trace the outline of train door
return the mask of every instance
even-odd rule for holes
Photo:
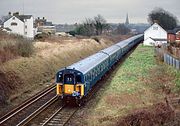
[[[64,77],[64,93],[67,94],[72,94],[74,92],[75,88],[74,86],[75,82],[75,76],[72,74],[65,74]]]

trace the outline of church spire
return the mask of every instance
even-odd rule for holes
[[[125,25],[129,25],[129,19],[128,14],[127,12],[126,19]]]

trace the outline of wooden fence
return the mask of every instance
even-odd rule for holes
[[[179,70],[180,70],[180,60],[178,59],[177,59],[169,54],[166,54],[165,52],[164,57],[164,62],[167,63],[167,64],[172,66]]]
[[[177,52],[172,54],[170,53],[169,52],[167,48],[167,45],[165,45],[163,46],[160,48],[155,48],[155,52],[156,56],[158,56],[160,59],[161,60],[168,64],[169,65],[170,65],[179,70],[180,70],[180,60],[179,55],[177,55],[179,53],[180,52],[176,50],[178,49],[172,49],[177,51],[174,52]],[[174,55],[175,53],[176,55]]]

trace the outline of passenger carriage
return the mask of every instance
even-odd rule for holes
[[[74,98],[76,102],[79,106],[81,104],[82,98],[85,98],[96,83],[99,79],[100,80],[105,73],[120,59],[127,53],[128,53],[130,49],[143,40],[143,35],[138,35],[125,40],[124,40],[112,46],[102,50],[97,53],[69,66],[58,71],[56,75],[57,93],[64,101],[70,101]]]

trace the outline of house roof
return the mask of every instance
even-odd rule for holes
[[[16,17],[22,21],[24,22],[24,19],[29,19],[33,16],[31,15],[15,15],[15,17]]]
[[[10,18],[15,17],[22,21],[23,23],[24,21],[24,19],[29,19],[33,16],[31,15],[11,15],[13,16],[8,16],[4,21],[3,23],[9,20]]]
[[[168,30],[168,34],[175,34],[177,33],[173,30]]]
[[[179,31],[180,31],[180,26],[177,27],[172,30],[176,33]]]
[[[165,39],[153,38],[149,37],[153,40],[156,41],[167,41],[167,39]]]
[[[2,28],[8,31],[13,31],[9,28]]]
[[[167,33],[166,30],[163,29],[158,23],[154,23],[154,24],[149,27],[149,28],[144,31],[144,33],[148,31],[150,28],[151,30],[151,26],[152,27],[155,25],[159,26],[163,31]]]

